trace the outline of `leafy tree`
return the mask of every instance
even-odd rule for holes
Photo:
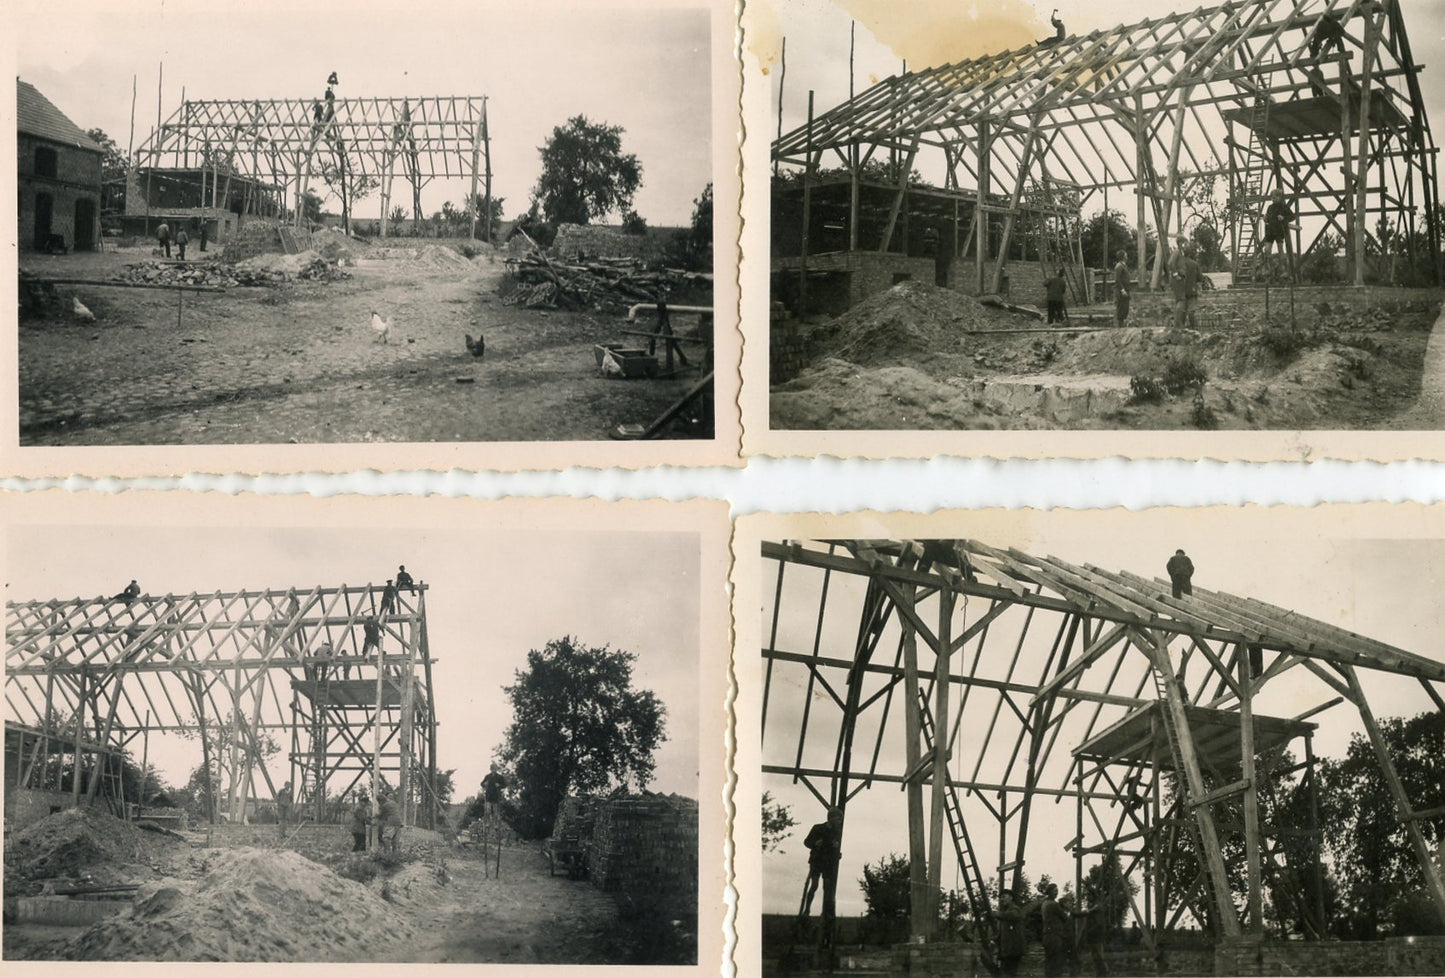
[[[1117,854],[1111,851],[1098,863],[1090,867],[1082,879],[1087,908],[1102,907],[1103,923],[1111,933],[1122,927],[1129,911],[1131,895],[1139,891],[1138,883],[1125,875]]]
[[[764,852],[776,851],[781,852],[781,845],[790,833],[791,829],[799,824],[792,816],[790,809],[786,806],[773,800],[769,792],[764,792],[762,799],[762,843]]]
[[[1126,251],[1130,257],[1131,267],[1137,246],[1137,234],[1131,225],[1125,221],[1121,212],[1110,210],[1095,215],[1084,223],[1082,234],[1082,252],[1085,264],[1093,268],[1113,268],[1115,257],[1120,250]],[[1107,228],[1107,254],[1105,240]]]
[[[516,828],[525,835],[536,838],[549,833],[561,803],[569,794],[599,792],[632,785],[641,790],[653,779],[655,750],[665,738],[665,707],[651,691],[635,689],[632,684],[633,653],[602,647],[586,647],[570,636],[548,642],[542,650],[529,650],[526,669],[515,673],[515,683],[504,688],[512,704],[514,716],[497,756],[513,770],[520,823]]]
[[[119,149],[118,145],[101,128],[93,128],[86,131],[86,135],[101,146],[105,152],[102,161],[102,180],[106,181],[125,177],[130,167],[129,157]]]
[[[634,210],[628,210],[623,213],[622,229],[626,234],[641,236],[646,234],[648,227],[646,220]]]
[[[1336,931],[1358,939],[1370,939],[1386,929],[1394,934],[1443,932],[1439,916],[1415,911],[1423,885],[1423,875],[1369,741],[1361,734],[1354,734],[1344,759],[1322,761],[1320,800],[1326,846],[1339,879],[1341,911]],[[1445,713],[1435,711],[1411,717],[1382,718],[1378,724],[1407,796],[1418,811],[1445,806]],[[1445,815],[1416,821],[1432,851],[1445,837]]]
[[[692,254],[699,264],[711,264],[714,225],[713,218],[713,183],[709,182],[698,197],[694,199],[694,208],[691,221],[690,246]]]
[[[578,115],[568,120],[567,125],[554,128],[552,135],[540,150],[543,166],[534,194],[549,222],[586,224],[613,211],[627,212],[641,183],[642,169],[636,155],[622,153],[623,127],[590,122],[584,115]]]
[[[478,215],[477,219],[476,236],[481,237],[486,231],[488,226],[486,220],[488,213],[488,205],[485,195],[478,193],[471,202],[471,209]],[[505,198],[493,196],[490,202],[490,226],[491,232],[494,236],[498,227],[503,220]]]
[[[858,881],[864,896],[867,916],[888,920],[909,920],[911,913],[911,859],[895,853],[879,859],[876,864],[865,864],[863,877]]]
[[[302,210],[303,216],[309,223],[321,223],[323,199],[313,191],[308,189],[302,197]]]

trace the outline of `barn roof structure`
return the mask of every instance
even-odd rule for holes
[[[1382,219],[1392,232],[1415,234],[1417,213],[1438,203],[1436,151],[1404,22],[1395,0],[1241,0],[889,77],[777,139],[773,159],[809,172],[832,162],[854,171],[888,157],[902,198],[909,173],[925,153],[942,155],[946,190],[971,180],[980,204],[996,213],[1002,249],[974,249],[981,271],[989,250],[1006,253],[1014,221],[1033,186],[1054,180],[1079,188],[1084,202],[1114,190],[1113,207],[1133,192],[1138,227],[1154,226],[1159,258],[1184,217],[1181,200],[1193,183],[1223,179],[1234,201],[1228,234],[1238,279],[1249,277],[1259,211],[1277,188],[1295,201],[1308,229],[1296,244],[1297,255],[1332,246],[1330,234],[1343,239],[1354,259],[1356,285],[1363,282],[1366,244]],[[1440,250],[1439,230],[1432,221],[1425,230],[1435,254]],[[1146,265],[1140,234],[1139,268]]]
[[[135,166],[188,170],[197,166],[289,188],[297,204],[293,215],[299,223],[302,209],[299,203],[315,179],[325,179],[337,187],[346,209],[352,193],[363,180],[380,189],[382,233],[386,233],[397,175],[411,186],[414,218],[420,218],[420,190],[435,178],[465,178],[471,180],[471,199],[475,199],[480,185],[490,199],[491,174],[486,95],[401,97],[186,100],[135,151]]]
[[[1043,800],[1074,802],[1077,832],[1067,845],[1075,860],[1078,892],[1085,858],[1118,855],[1126,872],[1146,879],[1133,912],[1151,944],[1187,914],[1222,937],[1263,932],[1263,892],[1302,882],[1300,838],[1317,868],[1319,835],[1314,829],[1314,718],[1346,703],[1357,711],[1443,921],[1445,886],[1419,827],[1421,820],[1445,818],[1445,797],[1411,798],[1402,786],[1359,679],[1365,671],[1410,678],[1445,712],[1445,663],[1262,601],[1197,586],[1176,596],[1172,583],[975,540],[765,541],[761,553],[770,600],[764,607],[763,771],[801,783],[821,805],[843,808],[869,787],[902,785],[908,794],[910,856],[922,901],[939,891],[942,863],[956,860],[977,920],[988,916],[988,881],[1016,887],[1029,854],[1030,812]],[[1317,877],[1314,886],[1294,891],[1303,931],[1318,938],[1326,933]],[[1241,920],[1223,853],[1231,839],[1246,851],[1245,909]],[[926,938],[933,908],[914,908],[914,931]],[[1187,875],[1168,868],[1184,858],[1194,860]]]
[[[389,597],[387,588],[366,585],[62,599],[6,603],[5,703],[7,723],[23,734],[24,767],[18,786],[66,790],[94,801],[108,773],[109,756],[135,747],[151,733],[170,732],[199,737],[205,762],[228,774],[225,809],[238,819],[249,797],[277,799],[283,792],[268,773],[263,746],[270,739],[283,746],[289,767],[293,801],[323,817],[324,805],[360,785],[374,790],[373,779],[386,778],[400,788],[405,819],[427,822],[435,815],[435,718],[431,690],[431,660],[426,636],[425,583]],[[68,780],[58,766],[35,763],[58,747],[72,755]],[[375,643],[368,641],[369,622],[377,629]]]

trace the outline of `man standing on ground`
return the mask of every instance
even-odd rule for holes
[[[1045,974],[1049,978],[1060,978],[1067,973],[1072,941],[1072,923],[1067,912],[1057,901],[1058,886],[1051,883],[1046,888],[1044,898],[1040,905]]]
[[[163,252],[165,258],[169,259],[171,256],[170,244],[171,240],[171,232],[168,224],[162,221],[157,228],[157,236],[159,245]]]
[[[1130,294],[1132,287],[1127,261],[1127,251],[1121,249],[1117,254],[1117,262],[1113,269],[1116,305],[1115,312],[1115,327],[1123,327],[1128,319],[1130,304]]]
[[[395,792],[383,787],[379,793],[380,801],[378,815],[378,849],[394,854],[398,852],[402,825],[401,815]]]
[[[1201,267],[1194,257],[1195,246],[1191,243],[1184,245],[1181,257],[1170,272],[1174,303],[1174,324],[1176,328],[1183,328],[1186,324],[1192,328],[1197,328],[1197,306],[1199,291],[1199,282],[1202,275]]]
[[[821,881],[825,888],[825,910],[826,914],[826,893],[829,882],[836,880],[837,869],[841,854],[840,840],[841,836],[842,814],[839,809],[829,807],[826,821],[814,824],[803,841],[809,852],[809,873],[806,883],[799,914],[800,919],[809,915],[814,897]]]
[[[1175,553],[1167,562],[1166,569],[1171,580],[1173,597],[1178,599],[1182,595],[1192,594],[1192,576],[1194,569],[1192,562],[1182,549],[1177,549]]]
[[[199,250],[203,253],[207,251],[208,235],[208,224],[205,218],[201,218],[198,222],[199,246]]]
[[[1065,322],[1067,316],[1065,301],[1067,290],[1067,282],[1064,275],[1064,270],[1060,266],[1056,275],[1045,282],[1047,319],[1048,324]]]
[[[189,241],[189,236],[183,224],[178,226],[175,238],[176,243],[178,247],[178,254],[179,260],[184,261],[185,257],[186,247]]]
[[[1012,890],[1002,890],[999,907],[995,914],[998,927],[998,945],[1000,965],[1002,974],[1011,978],[1017,974],[1019,962],[1024,954],[1025,948],[1023,911],[1017,906]]]
[[[363,791],[358,794],[357,801],[351,812],[349,828],[354,840],[352,852],[361,852],[366,850],[367,844],[367,831],[372,819],[370,803],[367,793]]]

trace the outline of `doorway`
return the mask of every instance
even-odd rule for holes
[[[95,228],[96,209],[94,200],[90,198],[80,198],[75,201],[73,251],[86,251],[93,250],[96,237]]]
[[[52,229],[53,213],[53,197],[47,193],[38,193],[35,198],[33,247],[40,252],[48,249]]]

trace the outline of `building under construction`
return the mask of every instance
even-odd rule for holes
[[[820,808],[842,809],[847,850],[847,807],[869,788],[906,793],[914,939],[933,939],[940,888],[956,871],[975,923],[991,919],[990,893],[1016,889],[1043,849],[1073,856],[1075,893],[1084,893],[1085,871],[1111,858],[1138,886],[1128,909],[1151,953],[1168,944],[1185,924],[1213,935],[1217,948],[1259,939],[1282,924],[1273,915],[1287,912],[1298,933],[1317,941],[1327,934],[1313,737],[1320,719],[1345,710],[1358,718],[1389,788],[1391,803],[1437,913],[1445,924],[1445,883],[1421,825],[1445,818],[1442,800],[1409,796],[1361,684],[1362,673],[1394,674],[1420,683],[1437,709],[1445,710],[1445,665],[1268,603],[1198,587],[1176,598],[1171,583],[968,540],[763,543],[765,675],[762,704],[764,785],[785,777],[809,790]],[[825,893],[821,944],[832,946],[831,894]],[[1066,840],[1059,838],[1063,810],[1072,824]],[[972,938],[984,947],[991,937],[984,926]]]
[[[197,766],[211,770],[211,797],[204,800],[210,816],[238,822],[250,817],[259,801],[293,806],[297,817],[326,821],[330,804],[362,788],[374,799],[379,782],[396,789],[406,824],[432,827],[436,820],[436,730],[425,614],[425,584],[389,597],[386,588],[370,586],[82,598],[6,603],[6,815],[26,821],[68,806],[102,804],[120,816],[143,799],[125,796],[121,765],[145,765],[152,734],[181,734],[198,742]],[[271,771],[274,754],[285,757],[290,785]]]
[[[1345,252],[1346,281],[1365,284],[1371,256],[1403,248],[1426,263],[1439,283],[1440,226],[1436,220],[1438,161],[1405,25],[1396,0],[1241,0],[886,78],[840,105],[814,114],[810,93],[808,121],[774,142],[773,245],[774,297],[833,312],[905,278],[919,279],[971,293],[1035,294],[1044,269],[1066,268],[1076,303],[1097,298],[1083,264],[1080,211],[1102,209],[1131,215],[1138,234],[1134,265],[1158,289],[1174,235],[1194,230],[1185,200],[1205,186],[1224,202],[1225,227],[1217,227],[1237,285],[1262,278],[1260,221],[1269,199],[1281,191],[1299,219],[1287,243],[1291,256]],[[940,172],[942,185],[928,185],[919,174]]]
[[[470,180],[470,199],[487,202],[472,209],[472,232],[491,215],[491,166],[485,95],[387,98],[186,101],[137,149],[125,192],[126,218],[223,221],[235,216],[285,217],[300,225],[308,192],[335,192],[348,228],[356,200],[379,196],[379,233],[386,237],[395,201],[403,201],[414,220],[421,220],[421,191],[436,178]]]

